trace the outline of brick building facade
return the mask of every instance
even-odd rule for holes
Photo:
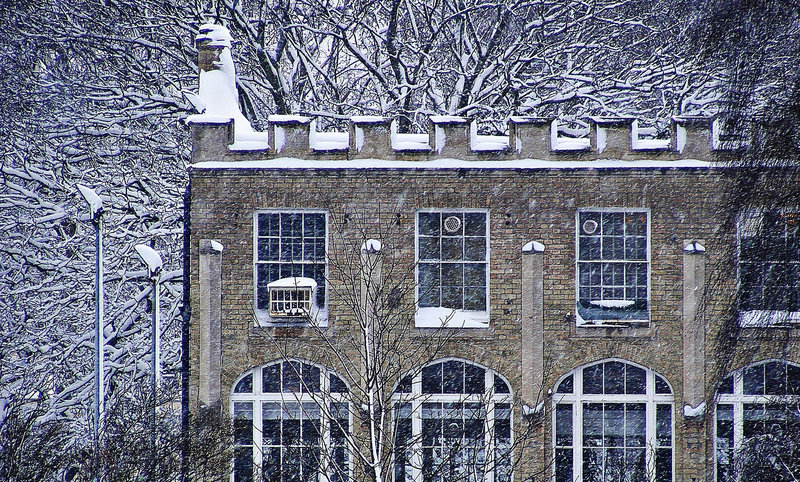
[[[796,269],[792,263],[749,252],[761,237],[780,242],[796,262],[796,217],[788,210],[729,213],[737,170],[722,166],[723,153],[715,151],[710,118],[674,118],[671,140],[639,139],[633,118],[595,118],[588,139],[563,139],[552,119],[510,118],[507,137],[478,136],[466,118],[431,117],[427,135],[394,134],[390,118],[352,118],[349,133],[318,133],[308,117],[271,116],[268,139],[253,144],[236,137],[231,121],[199,117],[192,120],[193,151],[187,212],[190,306],[188,388],[191,407],[219,405],[236,419],[234,480],[248,480],[260,470],[268,481],[300,475],[320,480],[367,480],[370,470],[354,449],[341,431],[367,433],[364,397],[371,352],[394,366],[380,368],[389,417],[387,433],[401,448],[385,448],[394,480],[645,480],[730,480],[732,450],[773,420],[767,408],[800,395],[800,352],[795,345],[796,281],[774,278],[771,271]],[[358,339],[389,319],[392,332],[359,345]],[[720,343],[733,335],[760,341],[743,346]],[[791,424],[791,410],[774,418]]]

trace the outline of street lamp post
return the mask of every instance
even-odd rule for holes
[[[152,365],[151,382],[152,396],[151,445],[151,463],[150,478],[155,481],[155,467],[157,454],[156,450],[157,416],[157,389],[160,382],[160,331],[159,298],[159,284],[163,262],[159,254],[148,246],[141,244],[135,246],[135,250],[147,267],[149,278],[152,282],[153,297],[152,316]]]
[[[101,419],[104,408],[105,397],[104,390],[104,355],[103,310],[104,306],[103,299],[103,259],[102,226],[103,205],[102,200],[94,190],[78,183],[77,188],[88,205],[90,212],[90,218],[95,228],[96,242],[95,285],[95,349],[94,380],[93,427],[94,443],[98,445],[101,428]]]

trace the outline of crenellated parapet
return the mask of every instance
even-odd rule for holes
[[[637,120],[632,117],[591,117],[587,119],[590,129],[587,137],[568,137],[559,132],[559,119],[513,116],[507,120],[507,136],[480,135],[475,120],[456,116],[429,116],[425,133],[398,133],[394,119],[380,116],[355,116],[351,118],[347,132],[319,131],[313,118],[305,116],[273,115],[269,117],[267,131],[259,141],[241,141],[233,135],[234,121],[224,122],[217,118],[205,120],[203,115],[195,115],[188,121],[193,131],[195,161],[219,160],[289,158],[329,160],[346,159],[428,160],[442,159],[483,160],[539,159],[551,161],[613,159],[632,161],[642,159],[668,161],[682,159],[713,160],[721,148],[718,142],[714,118],[702,116],[678,116],[671,119],[670,138],[648,138],[641,135]]]

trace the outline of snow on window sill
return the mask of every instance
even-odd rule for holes
[[[312,308],[310,316],[290,317],[270,317],[267,310],[255,310],[256,319],[255,324],[256,327],[306,327],[317,326],[324,328],[328,326],[328,317],[329,313],[327,308],[320,309],[315,306]]]
[[[477,311],[455,310],[450,308],[438,307],[431,308],[419,308],[416,313],[415,320],[415,327],[420,328],[489,328],[489,316],[487,311]]]
[[[749,310],[749,311],[739,311],[739,325],[742,327],[780,327],[790,325],[800,325],[800,312],[779,311],[771,310]]]

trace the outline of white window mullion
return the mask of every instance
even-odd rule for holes
[[[413,481],[422,481],[422,415],[421,408],[422,402],[421,398],[422,388],[422,376],[420,371],[414,377],[412,383],[412,397],[411,401],[412,411],[411,415],[412,425],[412,440],[411,469]]]

